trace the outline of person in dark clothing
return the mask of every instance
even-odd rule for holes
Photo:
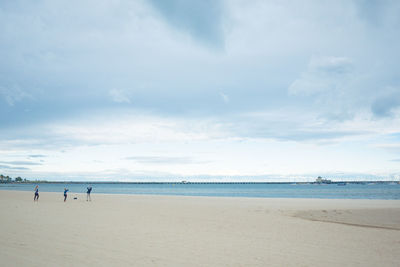
[[[34,197],[34,201],[38,201],[39,197],[38,189],[38,185],[36,185],[35,189],[34,192],[35,190]]]
[[[91,198],[90,193],[91,195],[92,187],[90,186],[88,187],[87,188],[87,201],[91,201]]]
[[[66,188],[64,188],[64,202],[66,202],[67,196],[67,192],[70,191]]]

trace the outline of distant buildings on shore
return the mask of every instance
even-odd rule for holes
[[[324,184],[331,184],[332,182],[331,180],[322,178],[323,177],[319,176],[318,177],[315,182],[317,183]]]

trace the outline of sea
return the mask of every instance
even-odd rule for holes
[[[85,193],[87,186],[93,186],[92,194],[100,193],[103,194],[124,194],[147,195],[164,195],[187,196],[222,197],[274,198],[308,198],[331,199],[400,199],[400,184],[396,183],[367,183],[327,184],[300,184],[252,183],[248,184],[234,183],[128,183],[39,183],[39,192],[58,192],[62,195],[64,188],[68,188],[70,194]],[[33,191],[36,184],[31,183],[11,184],[0,184],[0,190]]]

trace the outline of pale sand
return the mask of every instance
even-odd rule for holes
[[[400,266],[400,200],[329,200],[307,199],[262,199],[160,196],[110,195],[92,194],[93,202],[87,202],[84,194],[78,195],[78,200],[72,199],[75,194],[69,194],[69,199],[64,204],[62,193],[40,193],[39,203],[33,203],[33,192],[0,191],[0,266],[7,266]]]

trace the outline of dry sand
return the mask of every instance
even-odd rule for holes
[[[85,195],[69,194],[69,199],[64,204],[62,193],[40,193],[39,203],[33,203],[33,192],[0,191],[1,228],[0,233],[0,266],[7,266],[400,266],[400,200],[329,200],[307,199],[261,199],[163,196],[112,195],[92,194],[93,202],[86,202]],[[73,200],[73,196],[78,196],[78,200]]]

